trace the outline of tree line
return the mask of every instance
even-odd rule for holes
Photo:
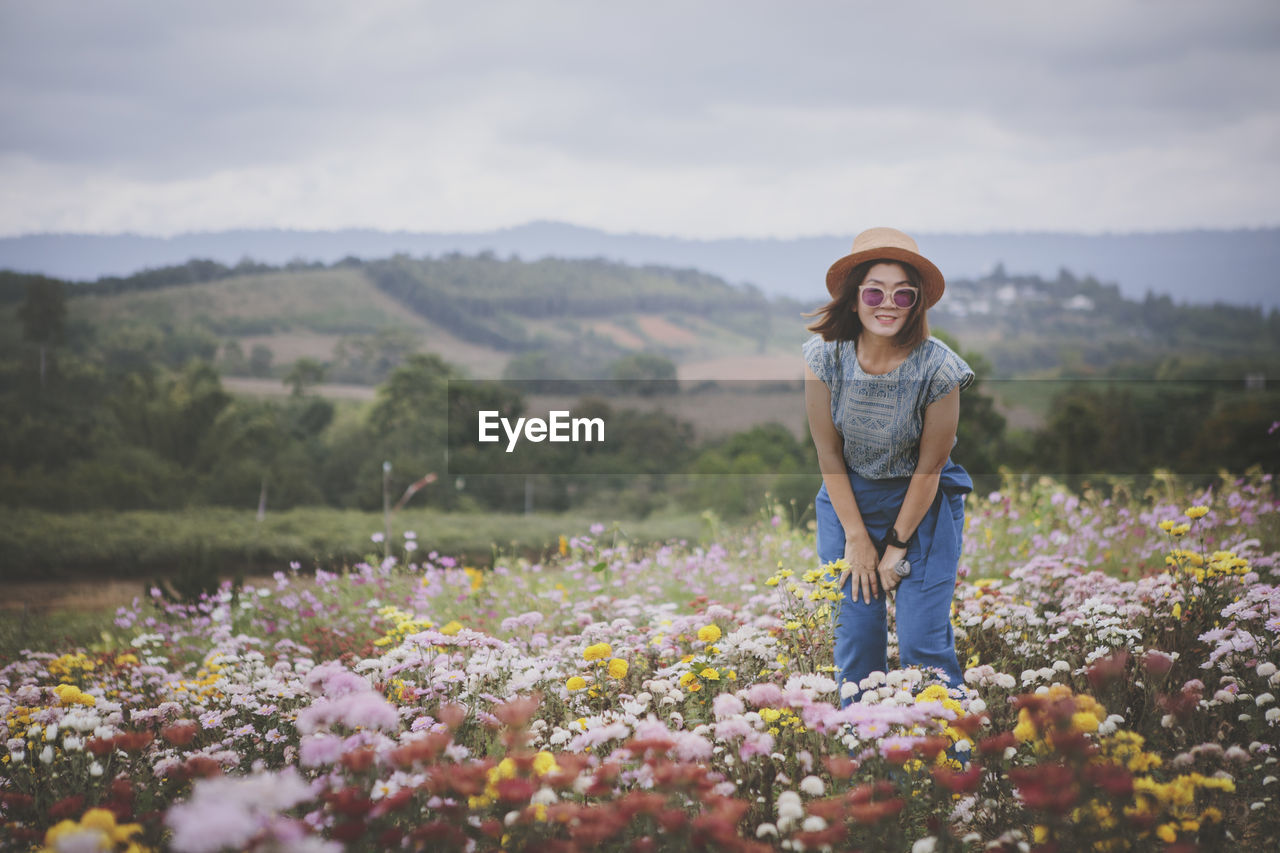
[[[339,406],[306,390],[323,375],[294,366],[294,393],[282,399],[249,399],[227,393],[208,347],[170,350],[153,340],[102,338],[66,326],[65,284],[34,277],[10,317],[11,331],[0,345],[0,504],[58,511],[223,506],[283,508],[310,504],[369,509],[381,508],[386,484],[394,498],[427,473],[445,473],[451,415],[485,406],[519,414],[526,404],[514,387],[466,382],[460,371],[436,355],[412,353],[387,374],[371,404]],[[985,386],[992,368],[980,354],[961,352],[978,374],[978,384],[965,392],[955,458],[973,473],[992,475],[1001,470],[1092,478],[1150,473],[1155,467],[1212,478],[1220,467],[1237,472],[1256,464],[1273,473],[1280,468],[1275,392],[1215,375],[1203,360],[1169,361],[1154,367],[1162,381],[1064,384],[1054,395],[1042,429],[1010,430]],[[820,481],[811,443],[784,424],[764,424],[726,438],[695,442],[690,426],[659,412],[616,413],[607,399],[583,401],[583,411],[601,413],[632,434],[619,436],[616,451],[566,446],[553,471],[514,468],[506,459],[486,472],[483,460],[470,460],[473,477],[436,479],[414,500],[454,510],[520,510],[531,498],[540,511],[592,506],[638,516],[675,504],[688,509],[712,508],[727,515],[757,510],[765,493],[806,506]],[[669,361],[641,354],[617,360],[613,377],[657,387],[675,377]],[[634,459],[609,459],[608,452],[631,453]],[[1132,365],[1107,379],[1124,380]]]

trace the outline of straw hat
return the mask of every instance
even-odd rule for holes
[[[854,239],[852,252],[836,261],[829,269],[827,276],[827,287],[833,297],[838,296],[846,281],[851,269],[864,261],[875,260],[897,261],[909,264],[918,271],[922,279],[924,303],[926,308],[932,307],[942,296],[945,288],[944,276],[933,263],[919,253],[916,242],[906,234],[896,229],[885,227],[875,227],[862,232]]]

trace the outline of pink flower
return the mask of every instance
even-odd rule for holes
[[[367,692],[371,690],[368,680],[351,672],[336,661],[331,661],[312,668],[306,677],[306,683],[309,690],[313,695],[325,695],[334,697],[350,693]]]
[[[743,703],[737,696],[730,693],[722,693],[716,697],[713,703],[713,713],[718,720],[722,720],[729,717],[733,717],[742,714],[745,708]]]
[[[304,734],[313,732],[325,726],[342,725],[350,729],[361,728],[394,730],[400,725],[397,710],[380,695],[371,691],[344,695],[334,700],[321,697],[309,707],[299,712],[296,724],[297,729]]]
[[[264,773],[246,777],[220,777],[195,781],[189,801],[172,806],[164,820],[173,831],[171,846],[181,853],[214,853],[225,848],[244,849],[251,839],[280,819],[277,814],[313,797],[310,788],[291,767],[279,773]]]
[[[695,762],[709,759],[712,754],[712,743],[700,735],[690,732],[681,731],[673,734],[675,741],[674,751],[681,761]]]
[[[783,694],[780,688],[774,684],[766,682],[754,684],[745,691],[745,696],[748,702],[758,707],[782,705],[783,699]]]
[[[751,725],[744,719],[740,717],[731,717],[715,724],[715,735],[718,740],[728,740],[739,737],[744,737],[754,731]]]
[[[774,745],[774,738],[766,732],[757,732],[753,731],[744,737],[743,741],[739,748],[739,756],[743,761],[747,761],[755,755],[767,755],[772,752]]]
[[[335,763],[343,753],[344,748],[343,739],[324,733],[318,733],[303,737],[300,743],[300,764],[305,767],[313,767],[329,765]]]

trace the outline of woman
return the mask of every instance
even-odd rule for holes
[[[935,668],[950,686],[963,685],[950,618],[963,529],[964,495],[974,487],[968,473],[948,457],[956,441],[960,391],[974,381],[974,371],[944,343],[930,335],[925,312],[942,297],[946,282],[935,265],[919,253],[914,239],[892,228],[872,228],[855,238],[852,253],[834,262],[826,278],[832,301],[813,315],[821,318],[808,328],[816,333],[803,346],[806,368],[806,408],[824,482],[816,498],[818,554],[824,565],[842,558],[848,563],[838,580],[841,593],[835,624],[835,662],[845,703],[857,697],[859,683],[872,672],[887,672],[886,594],[895,592],[895,614],[901,665]]]

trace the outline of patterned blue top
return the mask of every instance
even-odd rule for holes
[[[883,375],[868,374],[859,366],[853,341],[829,342],[814,334],[801,347],[808,366],[831,390],[831,411],[833,423],[843,438],[843,452],[847,466],[867,480],[911,476],[916,468],[925,409],[958,386],[963,390],[973,383],[975,374],[965,361],[938,338],[931,336],[914,349],[902,364]]]

